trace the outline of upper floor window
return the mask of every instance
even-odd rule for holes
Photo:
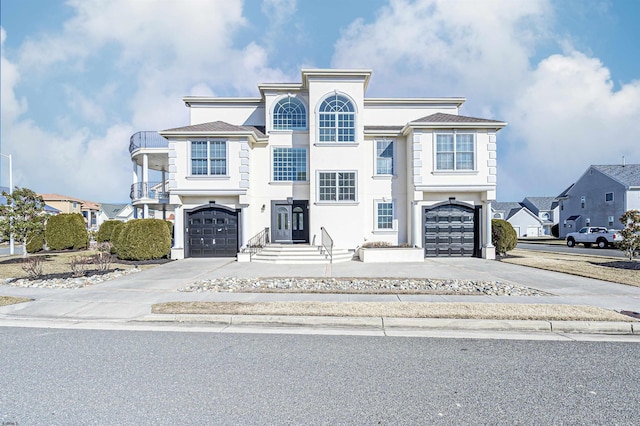
[[[305,106],[299,99],[289,96],[278,101],[274,107],[273,116],[273,130],[303,130],[307,128],[307,114]]]
[[[612,192],[608,192],[606,193],[605,194],[605,202],[613,202],[614,200],[614,193]]]
[[[273,147],[273,181],[307,181],[307,148],[305,148]]]
[[[548,220],[546,221],[550,220],[550,214],[548,212],[544,212],[541,214],[541,218],[544,220]]]
[[[394,141],[390,140],[376,140],[376,166],[375,175],[394,175]]]
[[[331,201],[335,202],[344,201],[356,201],[356,172],[318,172],[318,201]]]
[[[226,141],[209,140],[203,141],[191,141],[191,175],[227,175],[227,148]]]
[[[319,142],[355,142],[355,109],[353,104],[346,96],[335,94],[324,100],[320,106],[319,111]]]
[[[475,141],[474,134],[464,133],[440,133],[436,135],[436,170],[443,171],[458,171],[475,170]]]

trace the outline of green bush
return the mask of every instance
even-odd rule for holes
[[[113,230],[116,226],[123,222],[116,220],[109,220],[102,223],[100,227],[95,236],[95,239],[97,243],[103,242],[107,242],[111,241],[112,234]]]
[[[165,221],[165,222],[169,229],[171,239],[173,240],[174,234],[174,226],[173,222],[166,220]]]
[[[119,238],[124,228],[125,223],[121,222],[118,221],[113,227],[111,232],[110,241],[112,245],[111,252],[113,254],[117,254],[118,250]]]
[[[492,219],[492,243],[495,247],[497,255],[506,255],[507,252],[515,248],[517,244],[517,234],[510,223],[501,219]]]
[[[77,213],[71,214],[61,214],[50,217],[47,221],[45,231],[45,237],[47,246],[52,250],[58,250],[73,249],[78,250],[87,248],[89,244],[89,235],[87,231],[83,216]]]
[[[164,220],[159,219],[139,219],[126,222],[118,238],[116,251],[119,258],[126,260],[143,260],[158,259],[166,257],[170,254],[171,246],[171,236],[169,230]]]
[[[551,229],[551,233],[553,237],[558,238],[559,236],[559,226],[558,224],[554,224]]]
[[[44,230],[41,231],[33,232],[28,235],[26,248],[28,253],[36,253],[43,250],[44,245],[45,241],[45,237]]]

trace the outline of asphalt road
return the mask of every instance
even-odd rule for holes
[[[99,424],[104,425],[243,424],[366,425],[467,424],[640,424],[640,370],[637,366],[640,343],[568,342],[343,336],[101,331],[2,327],[0,331],[2,358],[0,365],[0,424],[47,425]]]
[[[610,248],[600,249],[596,247],[585,248],[581,245],[579,246],[569,247],[565,245],[536,243],[528,243],[518,242],[517,247],[522,249],[547,251],[560,253],[579,254],[625,258],[625,254],[620,249]]]

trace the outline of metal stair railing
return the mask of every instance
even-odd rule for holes
[[[321,227],[321,247],[320,252],[323,253],[323,249],[327,253],[329,258],[330,264],[332,264],[333,251],[333,247],[334,243],[332,238],[324,227]]]
[[[253,256],[259,252],[265,247],[270,244],[269,235],[269,228],[267,227],[251,238],[249,240],[247,244],[247,249],[250,255],[250,261],[253,257]]]

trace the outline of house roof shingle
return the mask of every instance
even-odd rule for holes
[[[505,220],[511,217],[521,209],[526,208],[521,203],[517,202],[493,202],[491,208],[492,206],[493,211],[505,211]]]
[[[525,197],[525,199],[529,201],[534,206],[539,210],[552,210],[556,207],[558,203],[556,197],[548,196],[544,197]]]
[[[128,204],[118,204],[106,203],[102,203],[101,206],[101,210],[105,213],[108,218],[112,219],[116,217],[122,210],[128,206]]]
[[[239,126],[220,121],[213,122],[209,122],[164,130],[163,132],[217,132],[215,133],[223,132],[245,132],[247,131],[254,132],[258,138],[262,138],[266,137],[265,133],[265,128],[262,126]]]
[[[640,186],[640,164],[628,164],[626,165],[592,165],[593,168],[629,187],[636,186]]]
[[[431,115],[423,117],[413,121],[415,123],[494,123],[505,124],[500,121],[480,118],[457,115],[442,113],[436,113]]]
[[[39,194],[45,202],[50,201],[63,201],[76,202],[81,204],[81,208],[92,210],[100,210],[100,204],[90,201],[84,200],[74,197],[59,194],[51,193],[50,194],[46,193],[41,193],[43,194]]]

